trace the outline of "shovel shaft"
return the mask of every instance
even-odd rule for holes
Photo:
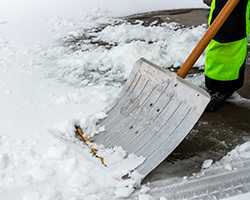
[[[236,6],[240,0],[228,0],[228,1],[224,7],[211,25],[206,32],[202,38],[196,46],[192,52],[184,63],[178,72],[177,75],[182,78],[185,78],[188,73],[198,59],[209,43],[219,30],[230,14]]]

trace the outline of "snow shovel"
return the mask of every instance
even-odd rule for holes
[[[191,130],[202,114],[210,99],[209,94],[204,90],[194,85],[183,79],[187,74],[226,19],[240,0],[229,0],[219,15],[207,31],[176,75],[176,74],[157,66],[142,58],[137,61],[127,81],[115,102],[107,111],[108,117],[99,122],[101,126],[105,126],[106,130],[93,138],[95,143],[103,144],[106,147],[121,146],[128,154],[132,153],[145,158],[145,160],[136,170],[144,177],[165,159],[181,142]]]

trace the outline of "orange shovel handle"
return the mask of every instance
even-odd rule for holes
[[[182,66],[177,73],[178,76],[182,78],[185,78],[188,73],[198,59],[209,43],[219,30],[230,14],[236,6],[240,0],[228,0],[228,1],[224,7],[208,29],[204,35],[194,49]]]

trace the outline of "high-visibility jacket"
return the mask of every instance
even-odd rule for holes
[[[240,75],[242,67],[245,67],[245,61],[247,53],[247,45],[250,28],[249,14],[250,6],[249,0],[241,0],[236,7],[232,12],[221,28],[212,40],[207,47],[206,51],[205,70],[206,81],[209,85],[214,84],[211,81],[215,80],[217,84],[220,84],[220,81],[225,83],[222,83],[223,87],[226,87],[226,83],[232,81],[237,81],[237,79],[243,79]],[[225,4],[226,4],[227,0],[213,0],[212,3],[208,22],[210,26],[214,20],[217,16]],[[235,90],[243,84],[243,80],[240,80],[239,86],[236,86],[236,88],[228,88],[225,90]],[[244,80],[244,74],[243,77]]]

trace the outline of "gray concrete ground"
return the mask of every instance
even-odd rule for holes
[[[227,101],[224,106],[219,111],[211,113],[204,113],[193,129],[187,137],[169,157],[159,166],[146,177],[145,182],[172,176],[182,176],[194,173],[199,171],[202,164],[205,159],[212,159],[215,161],[219,160],[231,150],[237,146],[250,138],[250,114],[249,109],[234,104]],[[165,22],[177,22],[185,26],[195,26],[207,23],[209,13],[209,9],[186,9],[184,10],[160,11],[158,12],[146,13],[129,16],[129,20],[133,21],[136,19],[143,20],[146,25],[156,20],[160,23]],[[250,62],[248,62],[246,67],[245,78],[245,85],[237,92],[244,97],[250,99]]]

